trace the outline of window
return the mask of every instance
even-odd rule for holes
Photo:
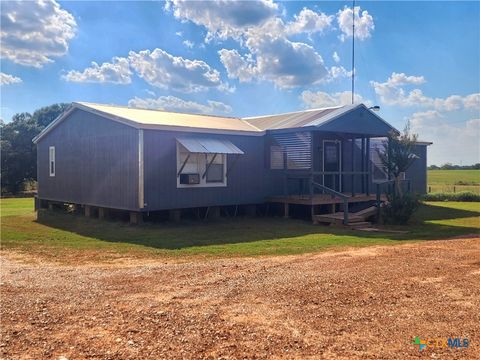
[[[189,152],[184,146],[177,142],[177,188],[200,187],[222,187],[227,186],[226,170],[227,168],[227,154],[201,153]]]
[[[219,183],[223,182],[224,178],[224,154],[206,154],[206,166],[208,166],[208,170],[206,170],[206,183]]]
[[[179,156],[180,160],[180,165],[185,164],[181,172],[181,173],[186,174],[198,174],[200,171],[200,167],[199,154],[195,153],[189,153],[185,148],[181,147]]]
[[[52,177],[56,176],[55,175],[56,166],[55,161],[55,148],[54,146],[50,146],[49,149],[49,175]]]
[[[270,169],[284,169],[284,154],[283,150],[281,146],[271,146],[270,149]]]

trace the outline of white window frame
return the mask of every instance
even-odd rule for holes
[[[49,160],[48,164],[49,168],[49,176],[51,177],[55,177],[56,169],[55,149],[55,146],[50,146],[49,149]],[[52,169],[52,164],[53,166],[53,172]]]
[[[180,179],[179,172],[183,164],[180,157],[181,152],[188,152],[181,144],[177,142],[176,152],[177,164],[175,176],[177,177],[177,188],[191,188],[214,187],[227,187],[227,154],[217,154],[217,158],[220,157],[222,158],[223,166],[223,182],[207,182],[206,180],[207,176],[204,177],[202,176],[205,172],[208,163],[207,161],[207,157],[205,153],[192,153],[191,155],[198,156],[198,168],[200,179],[200,184],[181,184]],[[181,173],[190,173],[184,169]]]

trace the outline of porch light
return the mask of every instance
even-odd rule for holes
[[[375,111],[375,112],[380,110],[380,106],[376,105],[374,106],[372,106],[367,109],[374,111]]]

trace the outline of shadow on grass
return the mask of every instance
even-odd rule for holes
[[[37,222],[50,227],[63,230],[87,237],[109,242],[134,244],[157,249],[172,250],[203,246],[248,243],[253,243],[258,241],[298,239],[298,247],[303,245],[308,236],[309,241],[324,241],[326,245],[334,245],[341,241],[343,245],[347,246],[370,242],[389,240],[420,240],[443,239],[464,235],[479,233],[479,226],[475,219],[479,217],[480,212],[424,204],[420,208],[410,225],[392,227],[398,230],[409,230],[406,234],[358,231],[322,226],[314,226],[306,221],[267,217],[261,218],[224,218],[207,221],[185,221],[178,224],[168,223],[146,223],[140,226],[132,226],[122,222],[104,221],[86,218],[82,216],[40,211]],[[459,224],[451,224],[451,219],[459,220]],[[462,224],[462,219],[469,219],[466,224]],[[442,224],[443,220],[448,220],[448,224]],[[314,235],[313,240],[309,235]]]

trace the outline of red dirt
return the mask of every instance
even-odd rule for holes
[[[147,358],[401,358],[431,357],[471,359],[480,357],[480,237],[382,247],[372,247],[311,255],[195,261],[180,264],[169,261],[145,262],[127,260],[113,265],[80,265],[62,266],[4,251],[1,257],[1,328],[0,355],[4,359],[79,358],[116,359]],[[461,337],[469,339],[470,345],[467,349],[427,348],[421,352],[411,342],[416,335],[425,338]]]

